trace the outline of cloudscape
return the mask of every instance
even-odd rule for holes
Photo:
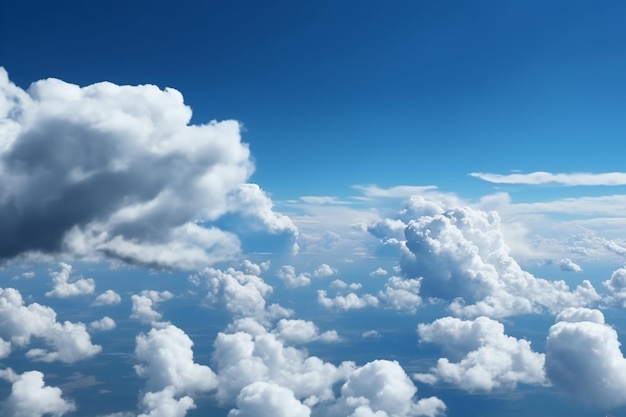
[[[7,2],[0,24],[0,411],[2,417],[379,417],[626,416],[626,259],[626,170],[621,144],[626,136],[626,51],[626,5],[621,2],[445,2],[276,2]]]

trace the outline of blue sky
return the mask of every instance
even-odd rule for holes
[[[91,417],[370,417],[554,415],[581,417],[626,415],[626,358],[619,342],[626,340],[626,181],[621,144],[626,134],[626,52],[623,2],[559,1],[230,2],[135,2],[7,2],[0,23],[0,415]]]

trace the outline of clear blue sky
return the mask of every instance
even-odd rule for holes
[[[435,184],[447,188],[484,186],[466,175],[475,171],[507,173],[511,170],[592,171],[621,170],[624,162],[618,149],[626,133],[626,47],[626,3],[618,1],[473,1],[248,2],[78,1],[51,2],[5,1],[0,22],[0,64],[5,66],[12,80],[23,87],[38,79],[54,77],[82,85],[104,80],[122,84],[153,84],[178,88],[194,111],[194,122],[234,117],[246,126],[245,137],[256,159],[257,172],[253,179],[281,199],[307,194],[345,194],[351,184]]]

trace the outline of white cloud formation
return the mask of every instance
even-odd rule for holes
[[[432,417],[443,414],[446,409],[445,404],[436,397],[432,397],[416,401],[415,397],[417,392],[416,388],[397,361],[375,360],[355,369],[341,388],[341,397],[334,415],[339,415],[339,411],[351,417],[392,417],[427,416]]]
[[[379,291],[378,295],[378,299],[384,303],[386,308],[390,308],[405,311],[413,314],[422,303],[422,299],[419,295],[420,292],[421,280],[417,279],[403,279],[395,276],[389,278],[383,290]]]
[[[360,309],[371,306],[378,306],[379,302],[378,298],[370,294],[365,294],[360,296],[354,293],[349,293],[345,295],[337,295],[333,297],[328,297],[326,290],[317,290],[318,297],[317,298],[319,304],[326,308],[333,309],[343,310]]]
[[[362,284],[353,282],[349,284],[339,279],[335,279],[337,280],[333,280],[330,284],[330,288],[332,288],[338,290],[351,290],[353,291],[362,288]]]
[[[295,266],[287,265],[283,265],[277,273],[277,276],[284,282],[286,286],[290,288],[294,288],[306,286],[310,285],[311,281],[310,275],[304,273],[296,274]]]
[[[334,275],[338,272],[336,270],[327,264],[321,264],[312,274],[313,277],[320,278],[329,277]]]
[[[248,146],[241,142],[240,124],[233,120],[197,125],[190,124],[191,109],[184,104],[182,95],[174,89],[161,90],[155,85],[121,86],[106,82],[81,87],[55,79],[38,80],[25,91],[11,83],[5,70],[0,68],[0,172],[3,179],[0,198],[0,260],[32,252],[57,253],[66,250],[82,256],[108,256],[130,262],[193,269],[236,257],[240,250],[238,237],[213,226],[224,216],[234,214],[254,228],[272,234],[284,233],[292,242],[298,232],[288,217],[273,212],[271,201],[256,184],[245,184],[254,170]]]
[[[113,329],[117,326],[114,320],[107,316],[106,316],[101,319],[96,321],[91,322],[89,326],[91,330],[98,331],[108,331]]]
[[[313,322],[297,319],[281,319],[276,325],[276,326],[272,333],[276,335],[278,339],[288,344],[300,344],[318,340],[325,342],[335,342],[339,340],[337,332],[333,330],[327,331],[320,334],[318,327]]]
[[[421,278],[421,297],[433,297],[449,301],[451,311],[458,316],[473,317],[483,315],[496,318],[535,312],[548,311],[554,314],[566,307],[587,305],[601,299],[587,279],[572,291],[564,281],[550,281],[536,277],[521,268],[511,256],[509,247],[504,240],[499,215],[495,212],[486,212],[468,207],[439,205],[435,202],[426,202],[413,199],[403,215],[413,219],[406,221],[405,235],[406,243],[402,245],[400,262],[403,274],[410,278]],[[420,203],[413,208],[415,202]]]
[[[9,342],[12,347],[24,347],[28,345],[33,337],[42,339],[50,350],[39,348],[29,350],[25,355],[31,359],[49,362],[54,361],[59,361],[67,363],[72,363],[95,355],[101,351],[101,346],[93,345],[84,324],[67,321],[61,323],[56,321],[56,313],[52,308],[35,303],[25,305],[20,292],[12,288],[2,288],[0,292],[0,341]],[[2,343],[3,349],[7,346]]]
[[[582,269],[579,265],[574,262],[569,258],[563,258],[565,259],[561,259],[558,263],[561,270],[569,272],[580,272],[583,270]]]
[[[154,323],[161,319],[162,315],[153,308],[153,307],[162,302],[170,299],[174,296],[171,292],[165,291],[143,290],[139,295],[135,294],[131,296],[132,304],[132,309],[130,317],[145,323]]]
[[[385,276],[389,273],[384,269],[379,267],[380,268],[378,268],[370,273],[369,275],[372,277],[380,277]],[[402,222],[402,230],[404,229],[404,225]]]
[[[626,173],[620,172],[594,173],[583,172],[577,173],[553,173],[540,171],[529,173],[516,173],[504,175],[500,174],[484,173],[477,172],[468,174],[471,176],[489,182],[499,184],[525,184],[532,185],[549,184],[551,183],[566,186],[607,186],[626,185]]]
[[[230,411],[227,417],[310,417],[310,409],[295,398],[294,393],[289,389],[271,382],[256,381],[242,389],[237,398],[237,408]]]
[[[603,285],[610,291],[610,295],[606,298],[609,303],[620,303],[624,307],[626,307],[626,268],[619,268],[613,272],[610,279],[603,282]]]
[[[462,320],[451,317],[445,317],[437,320],[430,324],[419,324],[418,331],[421,342],[432,343],[443,346],[444,350],[455,359],[440,358],[429,374],[415,374],[414,379],[431,384],[440,381],[453,384],[467,391],[482,391],[487,392],[501,388],[514,389],[518,383],[531,384],[545,384],[544,365],[544,354],[533,352],[530,343],[526,340],[506,335],[502,324],[486,317],[479,317],[473,320]]]
[[[121,296],[113,290],[109,289],[104,292],[96,297],[92,304],[93,306],[97,306],[112,305],[117,304],[121,302]]]
[[[73,267],[71,265],[66,263],[60,263],[61,271],[54,271],[50,273],[53,279],[54,289],[44,294],[49,297],[55,297],[64,298],[92,294],[95,290],[95,281],[91,278],[83,278],[73,279],[70,283],[70,278]]]
[[[0,378],[4,379],[12,383],[11,393],[2,405],[2,416],[10,417],[37,417],[50,416],[59,417],[76,410],[75,404],[71,401],[64,399],[60,388],[45,385],[43,372],[35,371],[28,371],[21,374],[16,374],[11,368],[0,370]]]
[[[598,310],[592,310],[584,308],[570,308],[559,314],[555,323],[550,329],[546,345],[546,373],[553,384],[568,394],[576,401],[588,406],[607,411],[626,404],[626,361],[621,350],[617,332],[610,326],[605,323],[603,314]]]
[[[13,276],[13,280],[24,279],[31,279],[35,277],[35,273],[32,271],[26,271],[14,277]]]

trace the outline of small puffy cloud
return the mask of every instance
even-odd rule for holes
[[[559,266],[562,271],[571,272],[581,272],[582,268],[577,264],[573,262],[570,258],[563,258],[565,259],[561,259],[558,263]]]
[[[92,304],[93,306],[97,306],[112,305],[117,304],[121,302],[121,298],[119,294],[114,291],[110,289],[104,292],[96,297]]]
[[[334,342],[338,340],[338,336],[335,330],[325,332],[320,334],[318,327],[313,323],[314,322],[296,319],[281,319],[277,324],[273,332],[277,337],[279,339],[285,343],[292,344],[301,344],[317,340],[325,342]]]
[[[293,392],[287,388],[270,382],[256,381],[242,389],[237,398],[237,408],[230,411],[227,417],[309,417],[311,412],[309,408],[296,399]]]
[[[500,219],[497,213],[456,206],[449,207],[442,205],[438,214],[426,215],[408,221],[405,231],[406,243],[402,246],[400,263],[403,274],[409,278],[421,278],[421,297],[433,297],[451,302],[450,309],[456,316],[475,317],[482,315],[495,318],[546,311],[556,314],[564,308],[572,306],[584,306],[599,300],[599,296],[589,281],[585,280],[572,291],[564,281],[550,281],[536,277],[521,268],[511,256],[500,227]],[[432,213],[437,210],[427,210]]]
[[[361,334],[362,338],[379,338],[380,336],[380,334],[375,330],[368,330]]]
[[[44,376],[40,371],[29,371],[22,374],[17,374],[11,369],[0,370],[0,377],[12,383],[11,393],[2,405],[2,415],[16,417],[41,417],[49,415],[59,417],[76,410],[76,407],[73,402],[63,398],[61,389],[57,387],[53,387],[45,385]]]
[[[419,296],[421,283],[419,279],[403,279],[399,277],[391,277],[385,285],[384,289],[378,292],[378,299],[384,303],[386,308],[391,308],[397,310],[405,311],[413,314],[422,303],[421,297]]]
[[[26,271],[28,272],[24,272],[14,277],[13,276],[13,280],[24,279],[31,279],[35,277],[35,273],[31,271]]]
[[[167,387],[162,390],[154,392],[146,392],[142,397],[140,402],[143,412],[136,417],[185,417],[188,411],[196,407],[192,398],[189,396],[176,397],[173,387]]]
[[[506,335],[502,324],[485,316],[466,321],[451,317],[446,317],[437,320],[430,324],[419,324],[418,331],[421,342],[434,343],[442,346],[456,361],[441,357],[429,374],[415,374],[415,379],[430,384],[441,381],[453,384],[466,391],[490,391],[503,388],[514,389],[518,383],[533,384],[545,384],[544,365],[544,355],[532,351],[530,344],[527,340],[514,338]]]
[[[150,330],[147,334],[141,334],[137,336],[135,353],[140,364],[134,367],[139,375],[147,378],[147,390],[155,392],[171,386],[176,394],[193,394],[213,390],[217,384],[216,376],[208,366],[198,364],[194,361],[192,348],[194,343],[182,330],[170,324],[162,328]]]
[[[266,306],[266,297],[272,293],[273,288],[260,277],[230,268],[224,271],[212,268],[206,268],[199,273],[191,277],[192,282],[200,283],[204,282],[208,290],[205,300],[208,305],[223,305],[227,311],[237,318],[248,317],[254,317],[258,319],[264,319],[270,316],[285,316],[289,313],[278,306]]]
[[[46,293],[46,296],[51,297],[67,298],[76,296],[92,294],[95,290],[95,281],[91,278],[83,278],[73,279],[70,283],[70,278],[73,267],[66,263],[60,263],[61,269],[62,270],[50,272],[53,279],[53,290]]]
[[[91,330],[98,331],[106,331],[114,329],[116,326],[116,324],[114,320],[107,316],[106,316],[101,319],[96,321],[91,322],[89,326]]]
[[[72,363],[95,355],[101,351],[101,346],[93,345],[84,324],[66,321],[61,323],[56,320],[56,313],[52,308],[35,303],[26,306],[19,291],[12,288],[0,289],[0,340],[10,342],[11,346],[23,347],[27,346],[33,337],[42,339],[50,350],[39,348],[29,350],[25,355],[31,359],[49,362],[54,361],[59,361],[67,363]]]
[[[157,312],[153,307],[162,302],[171,299],[173,296],[172,292],[166,291],[143,290],[139,295],[135,294],[131,296],[132,304],[131,318],[146,323],[156,322],[161,319],[161,313]]]
[[[607,301],[620,303],[624,306],[626,306],[626,268],[619,268],[613,272],[610,279],[602,283],[610,292],[610,294]]]
[[[290,265],[283,265],[277,273],[277,276],[284,282],[287,287],[292,288],[307,286],[311,284],[311,278],[309,274],[296,274],[295,267]]]
[[[379,302],[378,298],[370,294],[365,294],[361,296],[354,293],[349,293],[345,295],[337,295],[333,297],[328,297],[326,290],[318,290],[318,303],[326,308],[332,309],[345,310],[360,309],[371,306],[378,306]]]
[[[345,408],[344,414],[356,417],[360,416],[385,417],[434,416],[443,414],[446,409],[445,403],[435,397],[415,401],[417,389],[397,361],[375,360],[359,368],[355,369],[341,388],[340,407]]]
[[[603,314],[598,310],[571,308],[566,310],[557,317],[557,321],[550,329],[546,345],[546,374],[553,384],[568,394],[576,401],[588,406],[606,411],[626,404],[626,361],[621,350],[617,332],[610,326],[605,324]]]
[[[312,274],[313,277],[320,278],[332,276],[336,274],[338,272],[333,268],[331,267],[327,264],[321,264]]]
[[[332,288],[338,290],[357,290],[361,288],[362,284],[358,283],[354,283],[354,282],[349,284],[339,279],[335,279],[337,280],[333,280],[330,284],[330,288]]]
[[[384,269],[379,267],[375,270],[369,273],[371,274],[368,274],[372,277],[380,277],[385,276],[389,273]],[[403,228],[404,230],[404,227]]]

